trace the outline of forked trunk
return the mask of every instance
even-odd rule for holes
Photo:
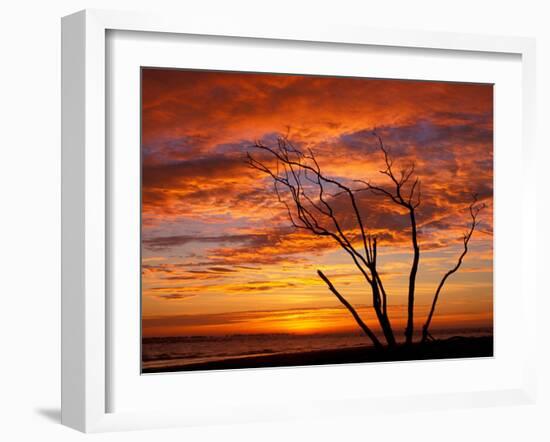
[[[415,288],[415,284],[419,261],[420,253],[417,237],[417,229],[414,211],[414,209],[410,209],[410,216],[412,232],[413,256],[413,262],[411,268],[409,279],[408,304],[408,311],[407,324],[405,332],[406,344],[412,344],[414,329],[414,310]]]
[[[373,294],[373,305],[376,315],[385,338],[389,347],[395,346],[395,339],[391,325],[389,319],[387,315],[383,310],[380,300],[381,300],[380,291],[376,279],[372,279],[371,286]]]

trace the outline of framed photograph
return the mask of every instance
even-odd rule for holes
[[[493,84],[175,69],[141,67],[141,198],[142,373],[164,372],[493,356]]]
[[[535,196],[530,171],[534,161],[534,43],[531,39],[313,26],[298,29],[192,20],[102,11],[85,11],[63,18],[62,359],[62,422],[85,432],[341,415],[420,408],[464,407],[533,402],[535,393],[534,352],[536,293],[534,273]]]

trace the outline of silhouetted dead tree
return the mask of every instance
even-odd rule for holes
[[[474,231],[478,223],[477,221],[477,217],[480,211],[485,208],[485,204],[477,204],[477,195],[473,195],[474,200],[469,207],[469,211],[471,219],[470,229],[463,235],[463,250],[458,259],[456,265],[444,274],[436,290],[428,316],[426,321],[422,329],[422,342],[426,342],[428,340],[434,338],[429,334],[429,329],[438,299],[442,289],[448,278],[460,268],[464,258],[468,252],[468,245]]]
[[[354,180],[364,185],[360,188],[353,189],[341,181],[323,174],[315,156],[310,148],[305,152],[293,146],[286,137],[279,137],[276,146],[268,146],[258,141],[254,146],[262,155],[256,157],[247,152],[247,161],[249,165],[271,177],[278,200],[285,206],[291,223],[297,229],[306,230],[318,236],[331,238],[347,253],[370,287],[373,308],[387,344],[391,348],[396,342],[387,307],[387,294],[377,267],[378,240],[376,236],[369,234],[357,203],[356,193],[366,191],[383,196],[407,211],[410,221],[413,256],[409,277],[407,319],[404,339],[407,344],[412,343],[414,330],[414,305],[416,278],[420,259],[416,215],[416,210],[421,202],[421,186],[418,178],[412,178],[415,171],[414,163],[395,174],[392,160],[380,136],[374,133],[384,157],[385,169],[379,172],[389,178],[391,185],[390,189],[362,180]],[[382,347],[382,343],[358,314],[356,310],[339,292],[331,281],[322,271],[318,270],[318,275],[342,304],[348,309],[359,326],[371,340],[376,347]],[[353,217],[359,232],[358,236],[344,227],[337,217],[336,205],[343,197],[351,205]],[[445,277],[437,291],[425,329],[427,333],[437,298],[446,279],[457,270],[467,251],[467,244],[476,225],[477,209],[474,213],[474,222],[465,242],[465,251],[460,258],[458,266]],[[360,241],[363,251],[355,245]]]

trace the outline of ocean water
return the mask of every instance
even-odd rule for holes
[[[220,336],[193,336],[144,338],[142,344],[142,368],[165,368],[212,361],[265,355],[299,353],[309,351],[358,347],[371,345],[370,341],[366,336],[356,333],[347,334],[321,334],[307,335],[285,334],[230,335]],[[453,336],[480,336],[493,334],[491,329],[471,328],[473,329],[434,330],[432,335],[442,339]]]

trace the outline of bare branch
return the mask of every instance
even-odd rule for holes
[[[403,196],[404,188],[412,177],[415,171],[415,166],[414,162],[409,166],[401,170],[398,178],[394,175],[393,166],[394,163],[380,136],[375,132],[372,133],[378,138],[379,149],[383,152],[386,169],[381,171],[382,174],[388,176],[393,184],[393,192],[382,187],[363,181],[367,189],[371,191],[375,194],[382,195],[388,198],[396,204],[403,207],[408,210],[411,224],[411,236],[413,251],[413,258],[409,276],[408,299],[408,308],[407,325],[405,330],[406,344],[412,344],[414,321],[414,305],[416,278],[420,257],[420,249],[418,244],[416,218],[415,210],[419,206],[421,201],[420,192],[420,181],[417,177],[414,182],[410,187],[407,198]]]
[[[367,190],[371,190],[373,193],[385,196],[392,200],[395,203],[409,210],[413,210],[420,205],[420,182],[417,177],[414,182],[410,187],[408,197],[403,196],[404,187],[408,184],[415,171],[415,163],[413,162],[410,166],[406,167],[399,172],[399,179],[395,174],[393,170],[394,161],[391,157],[380,136],[375,132],[372,133],[377,137],[380,150],[383,152],[386,169],[379,172],[389,177],[395,190],[392,192],[380,186],[361,180],[357,180],[365,185]],[[412,200],[416,200],[415,204]]]
[[[331,282],[324,274],[321,270],[317,270],[317,272],[320,277],[327,285],[330,290],[337,298],[350,312],[357,323],[360,327],[371,340],[376,348],[381,349],[382,345],[376,336],[362,319],[354,308],[338,291]]]
[[[258,142],[253,147],[266,151],[275,157],[277,164],[288,172],[283,179],[264,164],[247,154],[249,164],[261,171],[270,175],[273,179],[286,186],[290,192],[294,201],[298,219],[315,234],[322,230],[324,235],[329,235],[338,241],[350,254],[354,255],[354,261],[363,264],[358,264],[362,273],[369,282],[372,280],[367,271],[369,263],[365,257],[357,251],[339,223],[329,202],[324,196],[326,192],[323,188],[325,184],[333,185],[341,190],[349,196],[363,239],[363,246],[366,242],[366,234],[352,189],[336,180],[322,174],[313,153],[310,149],[308,157],[283,138],[278,138],[278,149],[273,149]],[[318,198],[326,210],[322,210],[306,193],[301,180],[303,174],[299,171],[311,173],[315,180],[309,177],[307,181],[315,183],[318,187]],[[318,220],[316,214],[306,208],[302,201],[302,197],[306,201],[323,217],[329,218],[336,229],[336,234],[325,227],[321,228],[320,220]],[[310,159],[314,165],[307,164],[303,159]]]
[[[477,194],[473,194],[473,201],[469,207],[469,212],[471,219],[470,229],[463,235],[463,250],[459,257],[455,266],[445,273],[440,282],[436,290],[428,316],[422,330],[422,342],[426,341],[430,338],[429,329],[439,296],[448,278],[459,269],[468,251],[469,242],[478,223],[477,218],[480,211],[485,208],[485,203],[477,204]]]

